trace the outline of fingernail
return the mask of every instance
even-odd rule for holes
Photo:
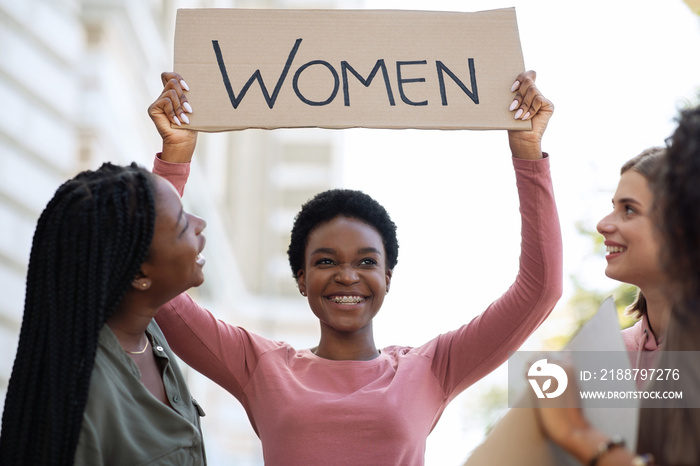
[[[178,116],[174,116],[173,119],[174,123],[179,126],[181,126],[181,122],[180,121],[177,117]],[[516,117],[517,119],[517,116]]]
[[[513,111],[518,106],[518,102],[516,98],[511,104],[509,108],[509,111]]]
[[[186,112],[191,113],[193,112],[192,108],[188,102],[184,102],[182,105]]]
[[[185,124],[189,124],[190,122],[186,114],[182,113],[180,117]]]
[[[529,118],[530,114],[530,112],[527,112],[522,118],[522,120],[527,120]]]
[[[519,119],[519,117],[523,114],[523,110],[521,109],[519,109],[516,113],[514,117],[514,119]]]
[[[516,80],[513,84],[511,88],[511,92],[512,92],[516,91],[519,87],[520,86],[520,82]]]
[[[180,82],[181,86],[184,90],[189,91],[189,87],[185,81],[181,79]]]

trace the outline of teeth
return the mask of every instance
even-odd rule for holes
[[[332,302],[342,304],[357,304],[363,301],[364,299],[363,297],[357,296],[337,296],[337,297],[330,298]]]
[[[606,252],[611,253],[618,253],[626,251],[627,248],[626,247],[614,246],[607,246],[606,248]]]

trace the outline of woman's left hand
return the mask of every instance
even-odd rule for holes
[[[542,158],[541,140],[555,107],[540,91],[535,85],[536,71],[526,71],[519,75],[512,87],[512,92],[516,92],[510,109],[515,119],[532,121],[532,131],[508,130],[509,143],[513,157],[519,158],[536,159]]]
[[[606,434],[593,427],[585,417],[580,405],[580,398],[574,365],[568,360],[555,360],[556,364],[563,368],[567,376],[568,383],[564,393],[554,398],[536,399],[535,410],[540,427],[544,435],[583,463],[588,463],[595,455],[600,444],[606,442],[609,438]],[[625,451],[615,451],[616,457],[622,456],[626,459],[622,463],[614,462],[606,464],[620,464],[629,465],[632,459],[630,453]]]

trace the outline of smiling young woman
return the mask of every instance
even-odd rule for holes
[[[508,132],[522,217],[520,269],[514,284],[475,319],[456,330],[442,334],[418,347],[394,346],[376,348],[372,324],[388,293],[398,258],[397,229],[385,209],[367,194],[342,188],[321,193],[303,205],[294,222],[288,253],[292,275],[320,325],[319,345],[301,350],[220,321],[184,293],[162,307],[156,318],[179,356],[187,363],[231,392],[243,405],[262,444],[266,464],[382,464],[423,465],[426,440],[450,400],[505,361],[510,351],[515,351],[549,314],[562,293],[562,245],[547,156],[541,149],[541,139],[554,108],[535,86],[535,72],[525,72],[517,77],[512,89],[514,100],[510,107],[516,118],[532,120],[533,130]],[[168,177],[182,191],[185,181],[196,138],[196,133],[173,128],[189,110],[182,78],[174,73],[163,73],[164,92],[148,110],[163,139],[163,152],[155,161],[154,171]]]
[[[695,212],[700,201],[700,107],[685,109],[680,114],[678,126],[669,140],[663,156],[653,172],[652,193],[655,200],[652,215],[662,247],[658,261],[664,273],[664,290],[671,305],[671,311],[666,331],[664,351],[660,351],[655,369],[681,374],[678,379],[653,378],[645,388],[647,394],[680,393],[683,397],[660,400],[645,396],[640,403],[638,436],[636,443],[637,454],[625,448],[623,439],[613,438],[599,430],[585,418],[583,410],[571,403],[579,397],[578,387],[572,375],[562,404],[555,400],[538,400],[540,408],[535,410],[544,434],[582,463],[600,466],[635,466],[654,465],[695,466],[700,464],[700,399],[700,367],[697,356],[700,349],[700,229],[700,216],[688,213]],[[635,166],[639,159],[633,159],[629,165]]]
[[[124,167],[106,163],[97,170],[83,172],[61,185],[40,216],[34,236],[27,275],[26,298],[19,343],[5,403],[0,440],[0,465],[43,465],[170,464],[198,466],[206,463],[199,419],[204,413],[193,399],[174,356],[153,317],[163,303],[203,281],[204,221],[183,211],[180,196],[168,181],[134,164]]]
[[[318,347],[312,350],[316,355],[330,359],[355,359],[366,360],[376,358],[379,354],[373,343],[372,321],[381,308],[391,280],[391,270],[386,265],[384,248],[382,238],[375,228],[360,220],[344,216],[338,216],[314,228],[308,238],[304,268],[297,271],[297,282],[301,293],[307,297],[311,310],[320,321],[322,337]],[[343,338],[344,344],[336,348],[333,341]]]
[[[652,185],[657,181],[659,170],[665,154],[665,149],[656,147],[647,150],[622,165],[620,181],[612,200],[613,211],[598,222],[597,230],[603,236],[607,252],[605,273],[608,277],[638,286],[637,298],[628,308],[627,312],[640,319],[636,324],[622,332],[626,348],[632,355],[632,365],[638,369],[654,367],[655,354],[661,347],[671,311],[671,305],[665,289],[666,283],[665,275],[660,262],[660,240],[656,225]]]

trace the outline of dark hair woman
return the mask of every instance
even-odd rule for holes
[[[201,409],[196,406],[163,335],[153,318],[159,307],[173,297],[203,281],[204,221],[183,211],[179,194],[167,180],[133,164],[125,167],[106,163],[96,171],[85,171],[61,185],[41,215],[35,231],[28,269],[25,306],[18,347],[4,407],[0,445],[0,463],[4,465],[143,464],[157,459],[175,464],[204,464],[204,453],[199,420]]]

